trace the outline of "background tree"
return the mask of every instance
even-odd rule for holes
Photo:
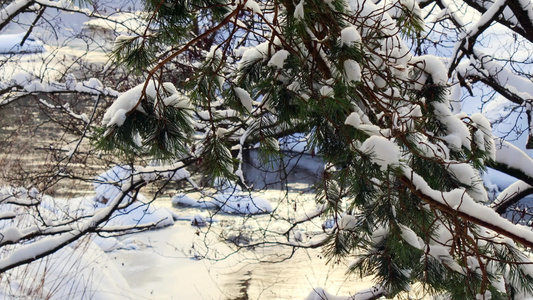
[[[252,1],[239,2],[209,1],[178,2],[146,1],[141,29],[116,37],[113,49],[114,60],[139,75],[143,82],[117,97],[103,115],[101,128],[84,127],[95,135],[97,147],[134,165],[153,158],[172,165],[156,171],[182,170],[196,163],[206,176],[238,181],[245,188],[247,183],[242,170],[243,150],[258,143],[266,163],[282,154],[278,138],[298,133],[306,136],[310,151],[325,161],[324,171],[317,187],[318,210],[288,227],[286,232],[267,235],[259,244],[274,242],[294,247],[322,247],[332,262],[358,254],[350,269],[356,273],[376,275],[375,294],[396,295],[419,283],[423,294],[444,294],[453,298],[512,298],[531,294],[532,275],[524,249],[533,246],[533,233],[521,226],[512,224],[498,215],[532,190],[530,185],[531,159],[517,148],[493,137],[490,122],[478,112],[470,115],[459,111],[462,88],[489,105],[502,97],[512,102],[511,109],[529,114],[530,88],[529,57],[521,56],[531,44],[531,3],[527,1]],[[101,230],[100,224],[121,204],[126,194],[146,184],[147,176],[133,176],[128,188],[113,200],[105,213],[96,213],[89,222],[76,218],[60,229],[48,231],[62,241],[49,249],[13,263],[12,257],[21,257],[19,249],[3,260],[6,269],[45,255],[88,232]],[[480,175],[487,166],[502,170],[523,181],[511,186],[492,205]],[[308,242],[292,236],[293,226],[309,220],[308,216],[330,218],[335,225]],[[7,22],[26,9],[38,14],[41,7],[59,7],[56,2],[16,1],[5,5],[0,21]],[[508,52],[501,54],[483,44],[497,35],[510,41]],[[42,92],[20,83],[8,91]],[[81,231],[69,225],[82,220]]]

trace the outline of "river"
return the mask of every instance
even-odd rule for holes
[[[248,219],[242,216],[219,213],[212,216],[216,221],[209,227],[200,227],[192,226],[190,221],[177,221],[173,226],[157,230],[132,235],[122,238],[139,240],[142,248],[136,251],[126,250],[117,250],[108,254],[136,293],[150,299],[231,299],[235,300],[254,299],[303,299],[316,288],[322,287],[332,294],[351,295],[372,285],[371,278],[360,279],[356,276],[346,274],[347,265],[353,257],[337,264],[327,264],[320,249],[296,249],[295,253],[291,247],[276,245],[268,245],[251,249],[246,248],[238,249],[224,239],[222,233],[234,232],[240,230],[243,234],[257,232],[258,228],[276,230],[283,221],[273,222],[270,215],[257,215]],[[272,203],[278,203],[279,208],[286,208],[288,202],[298,201],[302,206],[313,207],[313,195],[269,189],[260,195]],[[159,199],[158,203],[171,208],[184,219],[195,214],[210,214],[208,212],[194,208],[172,206],[166,199]],[[304,234],[314,234],[321,231],[322,221],[316,220],[307,226],[300,228]]]
[[[258,195],[270,201],[275,206],[275,215],[266,214],[249,217],[210,211],[195,208],[172,206],[171,197],[179,191],[180,186],[172,185],[156,198],[155,205],[168,208],[183,218],[170,227],[126,236],[120,238],[140,240],[144,246],[137,250],[116,250],[108,253],[132,288],[143,299],[302,299],[317,287],[326,287],[330,292],[347,295],[369,285],[369,280],[362,281],[346,275],[346,264],[327,265],[319,249],[299,249],[293,253],[290,247],[275,245],[237,250],[225,241],[224,236],[232,232],[268,232],[274,236],[277,231],[288,226],[288,220],[314,208],[313,185],[320,176],[324,164],[316,157],[285,152],[283,162],[278,161],[268,168],[261,165],[257,150],[245,151],[243,170],[249,185],[260,191]],[[88,141],[81,142],[80,154],[67,163],[68,150],[78,143],[74,134],[67,134],[40,109],[36,97],[30,97],[0,110],[0,145],[3,150],[0,157],[3,181],[11,184],[45,186],[44,192],[56,197],[69,198],[94,194],[91,179],[111,166],[111,160],[91,153]],[[198,213],[216,219],[209,227],[198,228],[192,225],[188,219]],[[321,231],[322,220],[316,220],[298,229],[303,233],[311,235]],[[160,186],[155,184],[142,190],[147,197],[153,197]],[[51,181],[49,176],[60,174],[68,174],[58,181]],[[283,173],[273,170],[284,165]],[[224,255],[228,255],[226,259],[219,260]]]

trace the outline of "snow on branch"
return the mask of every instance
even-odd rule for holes
[[[514,73],[508,68],[497,61],[491,56],[484,53],[478,49],[473,49],[474,56],[467,62],[461,64],[457,67],[457,71],[463,78],[471,78],[474,80],[478,79],[490,86],[511,101],[518,104],[522,104],[526,101],[533,99],[533,82],[530,80]]]
[[[525,30],[519,22],[515,14],[510,7],[515,3],[510,3],[513,1],[507,1],[507,7],[505,7],[501,14],[496,16],[495,21],[522,36],[533,42],[531,34],[532,32],[529,27]],[[467,5],[476,10],[481,14],[483,14],[487,12],[493,4],[493,3],[487,1],[471,0],[463,0]]]
[[[512,184],[502,191],[493,203],[491,203],[491,207],[498,213],[501,214],[505,213],[508,208],[522,199],[526,196],[533,194],[533,186],[528,184],[523,181],[519,180]]]
[[[9,256],[0,259],[0,274],[13,268],[26,264],[55,252],[72,242],[77,240],[83,236],[90,232],[98,231],[99,227],[110,218],[113,213],[119,208],[125,198],[130,192],[135,191],[147,183],[140,177],[135,181],[124,185],[119,193],[112,201],[109,206],[103,208],[97,211],[90,217],[86,219],[80,219],[80,222],[68,228],[65,232],[56,236],[46,237],[29,244],[24,245],[16,249]],[[15,240],[19,237],[18,232],[13,232],[12,235]],[[62,232],[60,229],[58,233]]]
[[[464,53],[471,53],[476,43],[477,38],[481,35],[504,10],[506,5],[507,0],[497,0],[488,8],[478,21],[467,29],[463,21],[459,19],[460,17],[455,14],[449,14],[456,22],[457,27],[461,32],[461,39],[455,44],[454,51],[451,57],[448,75],[450,75],[456,65],[458,64]]]
[[[507,0],[496,0],[490,7],[481,17],[476,24],[472,25],[467,34],[465,38],[467,39],[468,44],[466,45],[469,52],[473,49],[477,38],[496,20],[498,15],[499,15],[503,12],[506,5]]]
[[[190,174],[185,170],[182,161],[171,165],[137,168],[136,172],[126,172],[125,176],[119,186],[111,185],[113,189],[105,195],[113,195],[108,204],[86,205],[84,201],[93,201],[97,198],[82,200],[78,209],[70,201],[66,208],[60,208],[56,202],[50,197],[37,195],[34,189],[27,191],[23,189],[4,189],[0,190],[3,199],[2,204],[5,210],[13,208],[12,212],[6,212],[2,214],[2,219],[18,219],[18,226],[4,227],[0,232],[0,247],[13,244],[19,244],[9,255],[0,260],[0,273],[51,254],[72,242],[91,232],[98,232],[105,233],[138,231],[161,226],[165,226],[173,223],[173,215],[167,212],[157,212],[153,207],[149,207],[150,202],[145,203],[137,200],[144,197],[138,194],[139,189],[147,183],[162,178],[170,180],[180,180],[189,178]],[[44,218],[35,224],[30,219],[27,227],[21,229],[19,222],[28,222],[26,214],[20,215],[16,213],[17,206],[31,205],[40,211],[39,215],[49,210],[55,217],[51,219],[44,214]],[[128,221],[124,219],[128,215],[132,215],[135,222]]]
[[[403,167],[404,174],[400,179],[405,186],[409,188],[412,192],[427,203],[437,208],[443,212],[451,214],[484,227],[509,238],[529,248],[533,248],[533,232],[528,228],[520,225],[514,224],[501,216],[491,208],[482,204],[476,202],[468,195],[464,189],[460,188],[445,192],[433,190],[423,178],[408,167]]]
[[[523,36],[533,43],[533,16],[532,5],[531,1],[527,0],[518,0],[516,1],[507,1],[508,5],[512,12],[515,17],[517,18],[521,28],[524,29],[525,33]]]
[[[1,30],[17,15],[32,5],[35,2],[32,0],[15,0],[5,7],[1,9],[0,10],[0,30]]]
[[[533,82],[526,77],[516,74],[507,67],[497,62],[495,58],[482,52],[480,49],[472,49],[473,54],[468,63],[463,63],[457,67],[457,73],[459,78],[465,78],[472,82],[481,81],[509,100],[519,105],[525,106],[529,125],[528,141],[526,145],[527,149],[533,149],[533,108],[532,104],[533,98]],[[464,79],[461,82],[464,86]]]
[[[26,72],[20,72],[15,74],[10,82],[0,83],[0,87],[2,92],[0,95],[0,107],[1,107],[30,95],[43,94],[70,94],[74,93],[78,94],[99,95],[114,97],[118,97],[120,94],[116,90],[104,86],[100,80],[93,78],[85,81],[79,82],[71,75],[68,76],[64,83],[52,81],[47,83],[37,79],[33,79],[32,75]],[[51,108],[49,104],[42,103]]]
[[[523,151],[517,147],[508,142],[498,138],[495,139],[496,151],[496,156],[494,162],[490,164],[490,167],[515,177],[533,186],[533,159]]]
[[[79,114],[75,113],[72,109],[68,103],[67,103],[60,105],[54,105],[49,103],[44,99],[39,99],[39,102],[45,106],[50,109],[59,109],[66,112],[70,116],[83,122],[87,124],[91,123],[89,118],[85,113]]]

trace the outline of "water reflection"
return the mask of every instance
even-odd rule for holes
[[[257,189],[271,189],[297,191],[309,191],[310,187],[314,185],[320,177],[323,169],[323,161],[317,157],[302,153],[296,153],[287,151],[282,153],[281,158],[271,161],[267,164],[262,163],[259,150],[252,149],[243,152],[243,172],[248,183]]]

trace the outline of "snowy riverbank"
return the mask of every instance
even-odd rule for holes
[[[93,236],[71,244],[50,256],[9,272],[2,282],[1,294],[4,298],[29,296],[40,298],[63,299],[232,299],[243,297],[254,299],[303,299],[316,287],[323,287],[333,293],[348,295],[369,286],[370,280],[363,281],[345,277],[346,265],[326,266],[319,249],[298,250],[291,259],[280,263],[264,263],[259,260],[279,261],[291,255],[291,249],[279,246],[250,250],[241,249],[238,253],[222,237],[224,231],[241,225],[242,215],[220,213],[216,217],[220,220],[211,226],[199,227],[191,225],[190,217],[200,213],[211,214],[199,208],[173,207],[168,199],[154,202],[141,220],[137,209],[113,219],[113,225],[130,225],[156,221],[165,226],[158,229],[116,237],[101,237]],[[264,197],[273,202],[279,197],[280,191],[268,191]],[[90,198],[70,199],[70,206],[76,200],[80,207],[87,207]],[[57,204],[64,200],[45,197],[46,201],[53,201]],[[268,219],[268,215],[261,215],[258,222]],[[163,222],[170,216],[178,220]],[[289,197],[302,197],[298,192]]]

